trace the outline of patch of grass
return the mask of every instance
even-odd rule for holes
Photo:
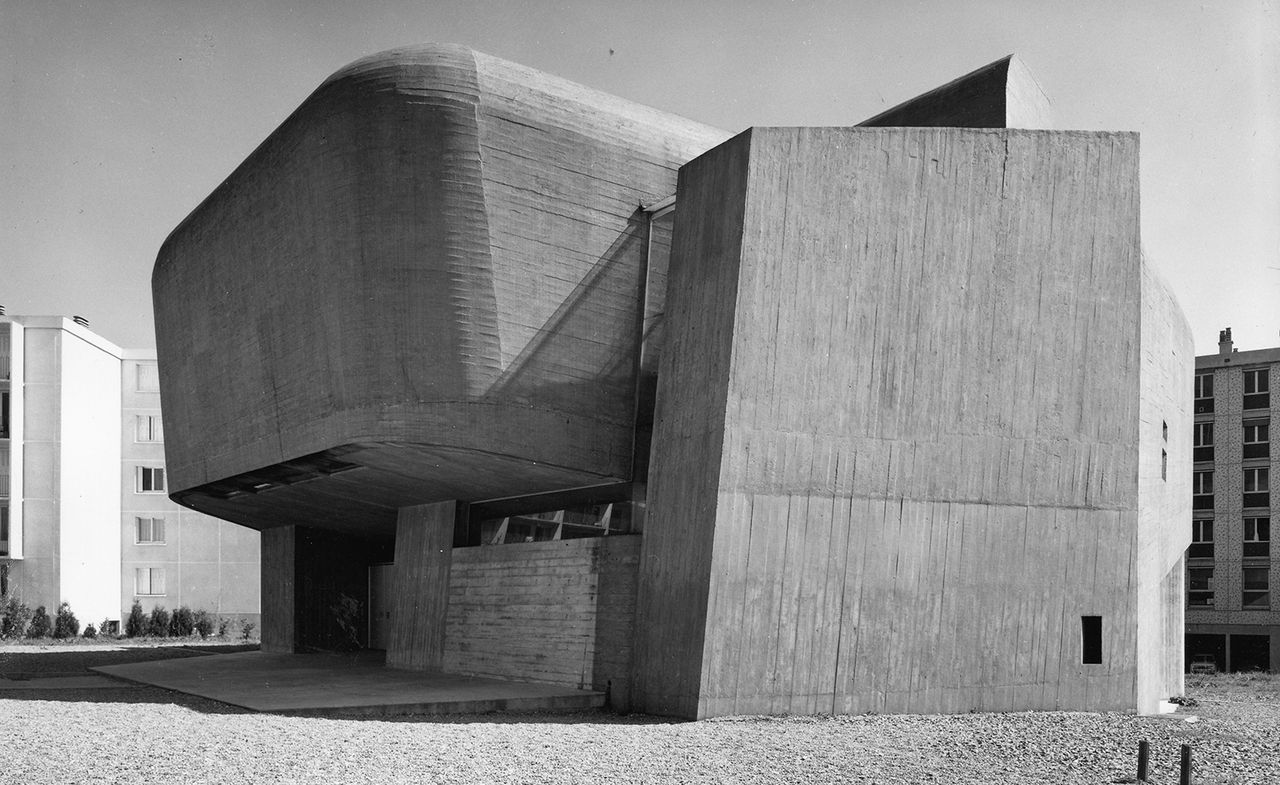
[[[92,667],[207,655],[214,653],[229,653],[258,649],[256,645],[201,647],[198,642],[190,646],[133,646],[126,648],[90,648],[68,651],[35,650],[29,652],[14,648],[0,653],[0,677],[11,678],[30,678],[38,676],[73,675],[82,675]]]
[[[1203,674],[1188,674],[1185,678],[1186,688],[1213,692],[1234,693],[1244,691],[1258,693],[1280,693],[1280,674],[1261,671],[1252,671],[1248,672]]]

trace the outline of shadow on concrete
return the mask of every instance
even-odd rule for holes
[[[648,234],[647,214],[638,209],[629,219],[625,229],[604,252],[494,382],[484,397],[491,399],[514,399],[533,406],[548,406],[575,411],[590,411],[613,422],[627,423],[631,421],[644,296],[643,264]]]

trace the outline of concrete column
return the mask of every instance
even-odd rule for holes
[[[296,608],[295,577],[296,533],[294,525],[265,529],[261,534],[261,649],[266,652],[289,653],[296,651]]]
[[[442,667],[449,578],[457,503],[449,501],[401,508],[398,515],[395,548],[395,571],[387,666],[411,670],[435,670]]]

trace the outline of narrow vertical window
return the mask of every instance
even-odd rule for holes
[[[1102,616],[1081,616],[1082,642],[1082,664],[1102,664]]]
[[[1243,502],[1244,507],[1270,507],[1269,492],[1269,467],[1251,467],[1243,469],[1243,483],[1244,487]]]
[[[1162,449],[1161,454],[1161,472],[1162,480],[1167,480],[1167,466],[1168,460],[1167,451]]]
[[[1214,461],[1214,426],[1212,422],[1194,424],[1193,434],[1193,460],[1198,462]]]
[[[1195,375],[1194,405],[1196,414],[1214,412],[1214,400],[1213,373]]]
[[[1193,475],[1193,510],[1214,510],[1213,471],[1195,471]]]
[[[1243,458],[1265,458],[1270,457],[1269,444],[1269,420],[1257,420],[1253,421],[1244,421],[1243,426]]]
[[[0,380],[6,380],[11,378],[10,368],[11,364],[11,345],[10,328],[8,324],[0,324]]]

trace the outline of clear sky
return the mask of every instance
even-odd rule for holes
[[[606,0],[495,2],[484,0],[300,0],[289,2],[222,0],[0,0],[0,301],[10,314],[83,314],[103,337],[128,348],[154,346],[148,277],[164,237],[329,74],[358,57],[395,46],[431,41],[458,43],[731,131],[755,125],[849,125],[1011,52],[1023,58],[1053,102],[1059,128],[1141,132],[1143,247],[1177,294],[1195,333],[1197,353],[1216,351],[1217,329],[1230,325],[1242,350],[1280,344],[1280,0],[1063,0],[870,0],[845,2]]]

